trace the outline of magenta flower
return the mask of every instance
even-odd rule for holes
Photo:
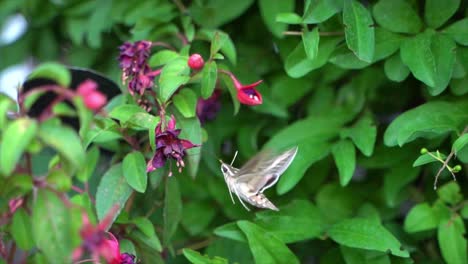
[[[221,95],[221,90],[218,89],[217,88],[209,98],[205,99],[200,98],[197,103],[196,112],[197,115],[199,119],[202,124],[206,122],[207,121],[212,120],[215,118],[221,107],[221,104],[219,98]]]
[[[150,89],[153,85],[155,76],[160,74],[161,70],[157,70],[153,71],[149,66],[148,63],[152,42],[148,41],[139,41],[132,43],[126,42],[119,47],[120,52],[119,59],[120,64],[119,65],[123,72],[122,77],[123,84],[128,79],[130,79],[128,86],[129,91],[132,95],[136,92],[142,95],[146,89]]]
[[[188,140],[180,139],[179,136],[181,129],[175,129],[176,125],[176,121],[173,115],[168,123],[166,128],[162,131],[162,121],[159,122],[155,129],[155,135],[156,151],[153,157],[149,161],[147,165],[147,172],[150,172],[156,169],[164,166],[167,159],[171,159],[176,160],[176,165],[180,173],[185,165],[183,158],[186,154],[185,150],[195,147],[200,146],[192,143]],[[172,172],[168,173],[171,177]]]
[[[84,213],[82,217],[83,221],[83,225],[80,231],[81,238],[83,239],[81,246],[75,249],[72,254],[72,258],[75,262],[79,260],[85,252],[90,253],[92,261],[99,262],[102,257],[108,264],[134,264],[135,256],[127,253],[120,254],[119,242],[112,233],[105,231],[110,223],[113,216],[117,213],[118,207],[114,206],[104,219],[99,224],[95,226],[91,224],[87,215]]]
[[[97,83],[91,80],[88,79],[83,82],[77,87],[77,94],[83,98],[84,103],[87,108],[91,110],[96,111],[103,107],[107,102],[107,97],[96,88],[98,87]]]
[[[225,73],[225,74],[229,75],[237,91],[237,97],[240,103],[247,105],[257,105],[262,104],[263,100],[261,94],[254,88],[259,85],[264,80],[260,80],[254,83],[248,85],[244,85],[240,83],[238,79],[230,72],[229,72],[222,70],[221,72]]]
[[[190,56],[188,60],[188,65],[191,69],[196,70],[201,70],[204,66],[204,62],[203,57],[199,54],[195,53]]]

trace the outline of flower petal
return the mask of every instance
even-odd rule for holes
[[[176,126],[176,121],[174,115],[171,115],[171,118],[168,123],[168,130],[174,130]]]
[[[183,139],[180,139],[180,143],[181,143],[184,149],[184,150],[189,149],[191,148],[200,146],[200,145],[192,143],[191,141]]]
[[[262,104],[263,101],[262,98],[261,94],[255,89],[251,88],[246,88],[248,89],[244,89],[238,90],[237,97],[240,103],[247,105],[257,105]]]

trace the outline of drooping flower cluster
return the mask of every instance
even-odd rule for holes
[[[122,82],[125,83],[129,78],[128,87],[129,91],[132,95],[135,93],[143,94],[146,89],[149,89],[153,86],[155,77],[160,74],[161,70],[157,70],[153,71],[148,64],[148,60],[153,42],[147,41],[138,41],[134,43],[126,42],[119,47],[120,53],[119,57],[120,67],[123,71],[122,78]]]
[[[159,122],[155,129],[155,136],[156,150],[154,156],[149,161],[147,165],[147,172],[150,172],[156,169],[164,166],[166,161],[169,159],[177,160],[175,161],[180,173],[185,165],[183,159],[186,153],[185,151],[188,149],[199,146],[199,145],[193,143],[188,140],[178,138],[182,129],[176,129],[176,121],[174,116],[172,115],[170,120],[167,125],[164,129],[162,127],[164,118]],[[172,175],[171,171],[168,175]]]
[[[207,121],[212,120],[214,119],[221,108],[221,103],[219,99],[221,95],[221,90],[217,89],[216,89],[210,97],[206,99],[200,98],[197,103],[196,109],[196,113],[199,119],[202,124],[206,122]]]
[[[108,264],[134,264],[135,256],[127,253],[120,253],[119,242],[112,233],[105,231],[117,211],[117,207],[113,207],[111,210],[101,222],[95,226],[91,224],[87,215],[84,213],[82,217],[83,221],[83,225],[80,231],[81,238],[83,239],[81,246],[75,249],[72,254],[73,261],[78,261],[85,253],[89,253],[93,261],[99,261],[102,257]]]
[[[97,89],[98,87],[97,83],[92,80],[88,79],[83,82],[77,87],[77,94],[83,98],[84,103],[87,108],[91,110],[96,111],[103,107],[107,102],[107,100],[106,96]]]

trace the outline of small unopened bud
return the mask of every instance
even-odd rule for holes
[[[420,151],[420,154],[424,154],[428,153],[428,150],[426,148],[422,148]]]
[[[191,55],[188,60],[188,65],[191,69],[195,70],[199,70],[203,68],[204,66],[204,61],[201,55],[196,53],[192,55]]]
[[[461,171],[462,169],[461,165],[455,165],[457,166],[453,167],[452,172],[457,173]]]
[[[88,95],[83,96],[84,103],[87,108],[91,110],[98,110],[104,106],[107,102],[107,99],[105,95],[98,91],[93,91],[93,92],[86,94]]]

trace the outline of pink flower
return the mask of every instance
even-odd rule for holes
[[[195,70],[199,70],[203,68],[204,66],[204,61],[201,55],[196,53],[192,55],[191,55],[188,60],[188,65],[191,69]]]
[[[167,159],[172,159],[176,160],[176,164],[180,173],[185,165],[183,158],[186,155],[185,150],[188,149],[199,146],[199,145],[193,143],[188,140],[180,139],[179,136],[181,129],[175,129],[176,125],[176,121],[173,115],[167,125],[164,131],[162,131],[162,120],[158,124],[155,129],[156,145],[156,150],[154,155],[147,165],[147,172],[150,172],[156,169],[164,166]],[[172,175],[171,171],[169,175]]]
[[[98,85],[94,81],[87,79],[78,86],[77,90],[77,94],[81,96],[83,99],[84,103],[87,108],[91,110],[96,111],[103,107],[107,102],[107,98],[104,94],[97,90]]]

